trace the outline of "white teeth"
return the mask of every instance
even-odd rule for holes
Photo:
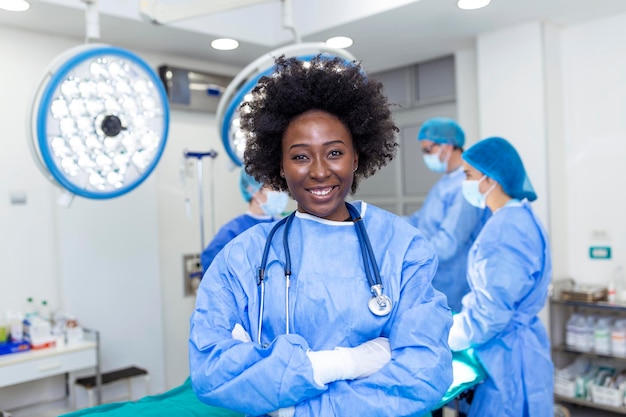
[[[329,194],[332,190],[332,188],[327,188],[329,189],[319,190],[311,190],[310,192],[317,196],[324,196]]]

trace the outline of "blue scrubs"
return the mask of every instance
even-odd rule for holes
[[[461,312],[455,315],[449,341],[451,349],[455,351],[474,346],[474,351],[488,374],[488,379],[477,387],[470,410],[469,417],[488,416],[553,417],[553,364],[551,360],[549,340],[544,326],[537,315],[546,303],[551,274],[551,257],[547,236],[539,220],[533,212],[529,203],[513,200],[509,204],[496,211],[485,225],[470,251],[468,269],[468,279],[471,291],[464,298]]]
[[[271,224],[262,224],[254,227],[235,238],[215,257],[198,290],[195,310],[192,315],[189,347],[191,376],[194,391],[204,403],[257,416],[294,405],[296,417],[343,416],[422,415],[437,405],[452,382],[451,353],[446,342],[452,319],[444,295],[432,288],[431,281],[438,266],[433,246],[414,227],[408,227],[402,219],[377,207],[356,202],[368,233],[379,267],[386,295],[394,301],[392,312],[383,318],[373,315],[366,306],[372,294],[365,273],[354,223],[325,220],[298,212],[288,234],[293,272],[289,292],[290,334],[285,334],[285,294],[283,228],[278,231],[272,240],[266,272],[265,308],[262,330],[262,347],[257,339],[260,295],[257,280],[257,272]],[[355,346],[380,336],[389,338],[392,360],[374,375],[358,380],[340,380],[321,387],[314,382],[312,365],[305,352]],[[230,331],[239,323],[253,339],[251,343],[233,339]]]
[[[421,231],[424,235],[434,246],[439,259],[439,267],[432,284],[447,296],[450,308],[455,312],[460,310],[462,297],[470,290],[466,280],[468,251],[489,215],[489,209],[481,209],[471,206],[463,197],[461,184],[465,177],[462,166],[455,170],[442,176],[429,192],[421,209],[406,219]]]
[[[273,222],[275,219],[270,216],[264,215],[254,215],[250,213],[246,213],[233,219],[220,228],[220,229],[209,244],[204,250],[201,255],[201,260],[203,271],[207,271],[209,266],[217,254],[228,242],[241,233],[251,227],[259,223],[268,222]]]

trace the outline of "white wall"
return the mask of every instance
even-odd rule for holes
[[[27,297],[33,297],[39,302],[43,299],[48,300],[53,308],[60,305],[62,298],[59,280],[60,265],[57,259],[60,254],[56,226],[55,190],[40,172],[33,161],[28,145],[27,118],[31,97],[48,64],[57,53],[73,45],[70,40],[60,38],[48,43],[41,35],[25,32],[17,32],[0,27],[0,53],[3,57],[0,74],[5,80],[0,97],[0,122],[2,126],[2,148],[0,158],[0,314],[4,314],[7,310],[24,311]],[[0,403],[4,407],[18,406],[33,400],[54,398],[63,391],[58,389],[59,384],[43,381],[35,384],[30,384],[30,389],[20,386],[0,391]],[[14,192],[26,195],[26,205],[10,205],[10,195]],[[24,45],[33,45],[33,50],[27,53]]]
[[[521,157],[528,175],[539,198],[532,204],[544,223],[548,227],[547,203],[549,199],[547,191],[547,150],[544,67],[542,29],[538,21],[479,36],[477,43],[479,125],[480,137],[501,136],[508,140],[515,146]]]
[[[565,145],[562,149],[567,161],[565,174],[568,186],[567,203],[569,211],[568,222],[569,246],[569,274],[581,282],[606,284],[614,265],[626,265],[626,219],[624,207],[626,202],[623,168],[626,158],[626,56],[623,47],[626,41],[626,14],[575,26],[562,31],[562,55],[564,102],[564,127]],[[613,260],[589,260],[589,245],[610,245],[613,250]],[[604,232],[607,237],[603,239],[593,237]]]
[[[476,62],[477,58],[475,49],[458,50],[455,54],[455,73],[456,95],[457,121],[463,127],[466,142],[464,148],[466,149],[476,142],[481,139],[478,124],[479,116],[477,81],[477,67]]]
[[[214,115],[177,111],[171,116],[174,121],[171,126],[170,139],[165,154],[157,169],[160,247],[162,287],[165,301],[163,318],[167,334],[165,345],[167,383],[169,388],[181,384],[189,374],[187,345],[189,330],[189,318],[194,306],[195,296],[184,296],[183,263],[183,255],[199,253],[201,249],[196,174],[196,162],[191,160],[188,167],[188,176],[186,181],[181,181],[181,168],[184,164],[183,159],[183,150],[194,151],[216,150],[219,156],[214,160],[205,158],[202,162],[204,190],[203,195],[205,234],[206,244],[212,237],[216,229],[212,225],[212,218],[214,213],[216,228],[247,209],[247,205],[241,197],[238,184],[239,171],[229,171],[227,156],[217,136],[217,130]],[[185,208],[185,195],[190,197],[192,203],[189,217]],[[211,199],[211,186],[216,200]]]
[[[3,149],[0,153],[0,311],[23,310],[27,296],[49,300],[52,307],[76,315],[83,325],[99,330],[102,338],[102,367],[105,371],[132,364],[149,368],[152,392],[160,392],[180,384],[188,375],[187,341],[189,316],[193,307],[193,297],[184,297],[182,254],[200,252],[199,219],[194,169],[187,180],[191,186],[184,187],[180,172],[183,149],[200,151],[214,149],[220,154],[213,162],[205,161],[205,225],[207,242],[213,235],[212,218],[218,226],[245,209],[237,186],[238,173],[229,171],[230,165],[217,134],[214,114],[172,110],[169,138],[162,159],[150,178],[130,193],[115,199],[100,201],[76,198],[68,209],[55,204],[59,192],[36,167],[28,148],[29,137],[26,127],[31,97],[45,70],[57,55],[83,41],[0,27],[0,53],[3,58],[0,74],[5,81],[0,100],[0,115],[3,128]],[[54,398],[63,393],[61,378],[0,390],[0,402],[3,408],[13,408],[28,402]],[[134,51],[153,67],[166,64],[234,76],[239,69],[226,66]],[[28,196],[26,205],[10,205],[9,195],[16,192]],[[184,212],[184,188],[188,191],[193,211],[189,219]],[[210,182],[215,182],[215,193],[220,199],[213,204],[209,191]]]
[[[615,265],[626,265],[626,223],[623,206],[626,201],[620,169],[626,159],[626,58],[621,47],[626,40],[626,14],[563,28],[534,22],[482,35],[477,39],[478,94],[480,129],[481,137],[500,135],[510,140],[519,151],[539,197],[534,206],[550,232],[554,262],[553,278],[573,277],[579,283],[605,284]],[[589,247],[594,246],[611,246],[613,259],[608,260],[589,259]]]
[[[546,103],[544,46],[542,26],[537,21],[482,35],[477,40],[478,102],[480,107],[479,120],[480,137],[500,136],[510,141],[520,154],[527,173],[538,197],[532,206],[548,231],[550,230],[549,209],[548,178],[547,174],[548,160],[547,114]],[[547,308],[539,315],[548,328]]]

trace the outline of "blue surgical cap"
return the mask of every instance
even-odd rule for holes
[[[436,118],[431,118],[424,122],[418,134],[417,141],[428,140],[440,144],[450,144],[462,148],[465,142],[465,135],[462,129],[453,119],[438,117]]]
[[[250,201],[255,193],[262,187],[262,184],[253,177],[245,172],[245,169],[242,168],[241,172],[240,181],[240,190],[243,197],[246,202]]]
[[[472,146],[462,154],[462,158],[473,167],[489,177],[497,181],[501,186],[506,194],[513,198],[520,199],[526,198],[530,201],[534,201],[537,197],[524,168],[521,158],[513,146],[505,139],[498,137],[492,137],[481,140]]]

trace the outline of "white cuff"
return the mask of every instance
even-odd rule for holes
[[[281,408],[275,411],[269,413],[267,414],[271,417],[293,417],[295,413],[295,407],[293,406],[289,406],[291,407]]]
[[[345,350],[338,350],[307,351],[306,353],[311,362],[313,370],[315,382],[321,386],[339,380],[346,379],[346,375],[350,375],[351,371],[354,367],[351,355]]]
[[[242,342],[251,342],[251,339],[249,335],[242,326],[238,323],[237,322],[231,332],[232,338],[238,340]]]
[[[459,313],[454,315],[453,316],[453,324],[451,328],[449,333],[448,342],[449,346],[452,351],[461,351],[466,349],[470,347],[470,341],[465,329],[465,313]]]

